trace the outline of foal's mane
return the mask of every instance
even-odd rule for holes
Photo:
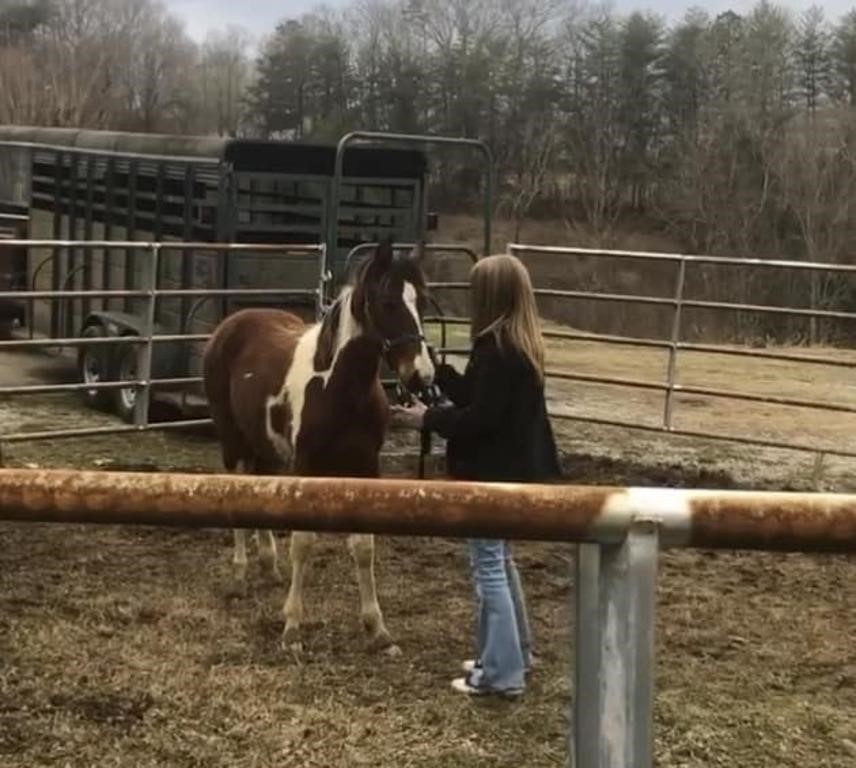
[[[325,313],[321,323],[313,364],[316,371],[328,370],[332,365],[335,354],[336,342],[341,318],[343,299],[350,288],[346,287]]]

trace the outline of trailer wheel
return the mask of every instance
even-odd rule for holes
[[[96,384],[110,380],[110,349],[108,345],[96,345],[81,346],[78,351],[78,370],[81,383],[86,384]],[[110,390],[100,389],[87,389],[82,391],[83,399],[88,406],[102,411],[111,411],[113,403],[113,394]],[[81,335],[84,338],[98,338],[107,336],[104,326],[99,323],[94,323],[85,327]]]
[[[135,386],[113,389],[111,393],[113,400],[113,411],[127,423],[134,423],[135,417],[135,408],[139,389]],[[137,345],[128,345],[120,353],[117,363],[117,381],[132,381],[138,378]]]

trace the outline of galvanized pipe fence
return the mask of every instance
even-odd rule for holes
[[[730,266],[740,268],[784,269],[856,276],[856,265],[849,265],[634,251],[509,244],[506,250],[526,261],[527,254],[549,255],[557,258],[582,257],[606,259],[619,258],[675,265],[673,295],[669,297],[581,290],[535,289],[536,296],[569,300],[588,300],[669,308],[672,312],[670,339],[658,339],[549,329],[543,332],[544,339],[663,350],[668,353],[665,376],[662,380],[648,380],[625,377],[596,375],[553,368],[547,371],[547,379],[569,381],[664,393],[661,423],[655,426],[634,421],[556,412],[550,412],[554,419],[657,433],[812,453],[822,456],[856,457],[856,450],[833,443],[813,444],[796,439],[776,440],[753,435],[730,434],[716,431],[677,428],[674,424],[676,395],[690,395],[856,415],[856,404],[811,398],[785,397],[742,390],[686,385],[677,382],[680,353],[698,353],[772,361],[783,361],[815,366],[824,365],[856,370],[856,361],[836,357],[682,341],[683,310],[692,308],[728,312],[742,311],[774,315],[856,321],[856,312],[690,299],[685,296],[688,269],[697,265]],[[469,326],[469,318],[435,316],[426,319],[446,326]],[[469,290],[469,282],[442,284],[446,290]],[[448,351],[467,354],[467,347]]]
[[[212,423],[210,418],[150,421],[151,393],[153,389],[180,388],[184,394],[189,387],[203,383],[200,376],[160,378],[152,376],[153,345],[180,342],[203,342],[210,338],[210,333],[190,333],[189,327],[196,312],[205,301],[222,297],[311,298],[315,302],[316,316],[320,317],[331,303],[331,274],[325,265],[325,245],[293,244],[286,245],[219,243],[68,240],[33,240],[6,240],[0,247],[67,248],[120,250],[131,248],[149,254],[150,283],[146,288],[114,290],[74,290],[66,288],[72,275],[69,271],[63,278],[61,291],[36,290],[38,274],[52,260],[51,256],[43,257],[33,268],[28,291],[0,291],[0,300],[9,299],[26,301],[32,319],[34,301],[112,298],[138,298],[146,301],[145,327],[142,333],[112,337],[36,338],[30,321],[30,338],[0,340],[0,349],[49,349],[134,346],[138,348],[136,376],[117,381],[0,386],[0,396],[50,394],[127,389],[132,388],[141,395],[135,401],[133,424],[118,423],[102,426],[22,432],[0,433],[0,442],[17,442],[113,434],[149,430],[168,430],[208,426]],[[170,250],[200,250],[226,253],[249,252],[279,253],[285,255],[317,255],[319,280],[316,289],[241,288],[237,289],[166,289],[157,286],[158,264],[161,253]],[[158,299],[172,297],[197,298],[182,321],[180,333],[158,333],[155,313]],[[479,258],[474,250],[464,245],[436,243],[425,245],[425,252],[463,255],[470,264]],[[345,261],[346,273],[376,244],[363,244],[352,249]],[[446,325],[441,323],[441,354],[445,354]],[[410,250],[415,243],[394,243],[395,250]],[[428,287],[443,288],[446,283],[433,283]],[[443,316],[440,306],[433,302],[439,317]]]
[[[607,344],[627,344],[669,350],[665,381],[638,381],[614,377],[597,377],[600,383],[632,388],[655,389],[664,393],[662,422],[659,429],[626,421],[556,414],[557,418],[650,431],[660,431],[675,435],[815,453],[820,456],[856,457],[856,449],[846,448],[834,443],[810,444],[797,440],[773,440],[751,435],[728,434],[707,430],[680,429],[674,426],[675,394],[692,395],[797,408],[856,414],[856,405],[811,398],[790,398],[738,390],[677,384],[676,375],[681,352],[699,352],[724,356],[795,362],[808,365],[830,365],[856,369],[856,360],[846,360],[825,355],[803,355],[750,348],[737,349],[724,345],[700,344],[682,341],[684,309],[703,309],[721,312],[748,312],[784,317],[822,318],[856,321],[856,312],[828,310],[813,308],[690,299],[686,295],[688,269],[702,265],[735,267],[741,270],[756,268],[768,271],[788,269],[808,275],[818,273],[856,276],[856,266],[850,265],[770,259],[724,257],[707,255],[509,244],[508,251],[525,259],[527,254],[539,254],[557,257],[621,258],[651,263],[656,262],[674,265],[674,284],[671,298],[625,294],[553,291],[543,295],[564,296],[634,304],[655,304],[671,308],[672,316],[670,338],[664,341],[646,338],[597,337],[593,340]],[[584,375],[563,373],[562,379],[585,381]],[[566,334],[565,338],[587,341],[586,334]]]
[[[662,350],[668,354],[665,376],[660,380],[598,375],[552,368],[547,373],[548,379],[660,392],[663,396],[662,419],[656,426],[631,420],[552,411],[551,417],[561,420],[812,453],[822,456],[856,457],[855,449],[833,443],[811,444],[797,438],[778,440],[750,434],[729,434],[716,431],[675,427],[676,395],[690,395],[848,414],[856,412],[856,404],[817,399],[780,396],[740,390],[678,384],[677,375],[681,353],[695,353],[856,369],[856,361],[836,357],[682,341],[683,309],[700,308],[724,312],[747,311],[788,316],[856,320],[855,312],[696,300],[685,297],[686,276],[692,266],[709,264],[856,275],[856,266],[846,265],[647,252],[509,244],[508,251],[526,259],[527,254],[567,257],[624,258],[638,261],[675,264],[675,283],[672,297],[576,290],[536,289],[537,296],[571,301],[586,300],[665,307],[672,311],[670,339],[660,339],[548,329],[544,331],[545,339]],[[186,321],[180,333],[156,334],[153,317],[148,317],[144,334],[114,338],[37,338],[0,341],[0,348],[45,348],[123,345],[136,345],[140,350],[136,379],[113,382],[0,387],[0,395],[39,394],[133,387],[142,394],[135,409],[134,425],[125,424],[0,435],[0,440],[10,442],[153,429],[177,429],[210,425],[210,419],[186,419],[150,423],[148,409],[152,388],[185,388],[201,383],[201,377],[151,378],[152,347],[159,343],[205,341],[209,335],[188,333]],[[0,247],[86,248],[133,248],[147,251],[155,263],[163,250],[214,250],[226,253],[240,251],[312,254],[319,255],[319,280],[317,289],[161,289],[154,283],[142,290],[81,291],[69,290],[56,291],[0,292],[0,298],[25,300],[91,298],[143,298],[152,312],[158,297],[196,297],[198,304],[216,297],[313,297],[319,315],[329,303],[330,275],[324,266],[323,245],[274,245],[221,243],[19,240],[5,240]],[[425,324],[439,324],[442,354],[467,354],[468,347],[448,345],[448,327],[469,325],[469,318],[445,315],[433,301],[437,314],[428,316]],[[426,244],[426,251],[458,253],[472,262],[478,257],[469,247],[451,244]],[[346,257],[346,272],[371,247],[372,243],[355,247]],[[469,282],[439,282],[428,285],[435,290],[469,290]],[[395,248],[413,248],[413,243],[396,243]],[[158,271],[151,269],[153,282]]]
[[[656,584],[659,551],[665,547],[833,553],[856,553],[856,495],[749,492],[591,486],[498,484],[399,480],[0,469],[0,520],[28,523],[78,523],[138,525],[197,528],[258,528],[404,536],[483,537],[577,543],[573,596],[575,610],[572,724],[568,740],[570,763],[577,768],[649,768],[653,765]]]
[[[171,241],[166,242],[73,240],[12,240],[0,241],[0,247],[59,248],[77,248],[83,251],[133,249],[149,254],[148,286],[138,289],[108,290],[78,290],[66,289],[71,274],[65,275],[60,291],[35,289],[35,274],[29,291],[0,291],[0,300],[23,300],[29,304],[31,328],[33,301],[41,300],[133,298],[145,300],[145,321],[142,333],[121,336],[50,338],[31,338],[0,340],[0,349],[48,349],[133,346],[137,347],[136,376],[124,380],[74,383],[0,386],[0,396],[47,394],[127,389],[132,387],[136,392],[133,424],[114,424],[103,426],[0,434],[0,443],[112,434],[153,429],[180,429],[210,425],[211,419],[184,419],[151,423],[150,418],[151,391],[155,388],[185,388],[202,383],[202,376],[163,377],[157,378],[152,375],[154,345],[173,342],[198,342],[207,340],[211,334],[175,333],[157,333],[156,304],[160,298],[188,297],[219,298],[308,298],[314,300],[317,316],[322,312],[327,285],[323,269],[325,246],[315,244],[249,244]],[[161,288],[158,284],[160,255],[166,251],[192,251],[241,252],[312,256],[318,259],[318,285],[311,289],[258,288],[210,289]],[[44,267],[50,257],[39,262],[35,271]],[[187,326],[186,318],[182,318],[182,325]]]

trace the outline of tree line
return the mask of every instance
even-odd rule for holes
[[[0,122],[34,125],[148,132],[237,134],[244,97],[252,69],[248,56],[249,35],[237,26],[213,33],[202,45],[195,43],[186,33],[181,22],[156,0],[0,0]]]
[[[667,230],[690,250],[823,261],[851,261],[856,183],[856,11],[828,20],[819,6],[797,14],[764,0],[743,16],[730,11],[714,17],[695,7],[671,25],[650,11],[621,14],[571,0],[356,0],[342,11],[321,10],[278,23],[250,59],[248,35],[239,29],[226,30],[198,46],[156,0],[0,0],[0,120],[21,123],[329,141],[357,128],[485,138],[497,154],[500,211],[518,221],[538,215],[563,217],[605,237],[626,219]],[[478,162],[446,153],[435,167],[438,200],[456,206],[478,193]],[[816,279],[806,300],[815,306],[840,306],[848,289],[842,280]],[[753,293],[757,289],[736,277],[733,291]]]
[[[528,216],[560,216],[605,238],[622,222],[664,228],[692,251],[820,261],[852,261],[856,176],[856,9],[839,19],[827,19],[819,6],[797,14],[764,0],[743,16],[730,11],[714,16],[694,7],[673,25],[651,12],[619,13],[566,0],[364,0],[341,13],[319,12],[281,23],[260,50],[254,80],[247,93],[244,128],[250,135],[331,138],[355,127],[476,137],[487,140],[497,154],[501,209],[519,222]],[[697,291],[733,300],[785,302],[820,308],[848,307],[853,300],[848,279],[787,274],[771,281],[769,272],[713,277]],[[475,168],[459,160],[439,167],[441,199],[456,207],[478,177]],[[744,320],[746,334],[763,334],[768,322],[756,316]],[[810,340],[829,335],[819,323],[811,323]]]

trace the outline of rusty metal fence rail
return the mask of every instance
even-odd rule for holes
[[[213,298],[308,298],[314,300],[317,315],[322,311],[326,282],[323,266],[325,246],[315,244],[249,244],[171,241],[167,242],[72,240],[26,240],[12,239],[0,241],[0,248],[21,247],[55,249],[62,248],[119,250],[132,249],[149,254],[149,285],[140,289],[116,290],[0,291],[0,299],[33,302],[40,299],[55,300],[113,298],[136,298],[145,300],[145,323],[141,334],[111,337],[27,338],[0,339],[0,351],[11,349],[52,349],[109,346],[137,346],[137,376],[118,381],[0,386],[0,396],[46,394],[124,389],[133,388],[139,395],[135,398],[133,423],[28,432],[0,433],[0,442],[14,442],[119,433],[155,429],[178,429],[210,425],[210,418],[150,422],[151,392],[158,388],[185,388],[202,383],[201,376],[155,377],[151,374],[154,346],[162,343],[205,341],[210,334],[176,333],[157,333],[156,306],[160,298],[197,298],[201,301]],[[316,256],[318,263],[318,282],[316,287],[292,289],[278,288],[161,288],[158,284],[160,254],[166,251],[214,251],[228,253],[241,252]]]
[[[573,714],[568,744],[571,764],[579,768],[650,768],[653,763],[656,576],[659,552],[664,546],[832,553],[856,553],[856,495],[779,493],[671,489],[463,483],[436,481],[380,480],[0,469],[0,521],[112,524],[229,528],[233,527],[414,536],[492,537],[578,543],[575,570],[575,610]]]

